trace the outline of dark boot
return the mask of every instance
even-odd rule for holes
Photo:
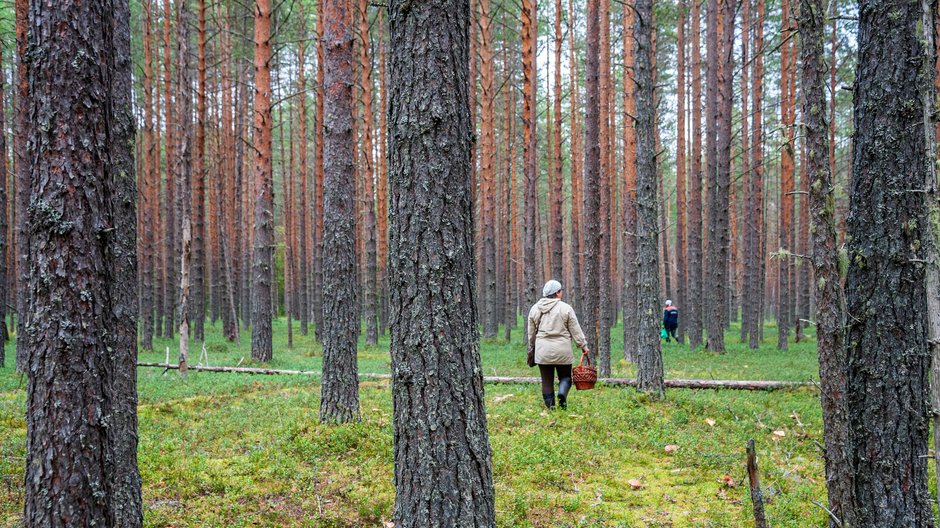
[[[560,408],[566,410],[567,408],[567,395],[570,389],[572,381],[571,378],[564,378],[559,381],[558,401]]]
[[[548,393],[550,394],[543,394],[543,399],[546,406],[549,410],[552,410],[555,406],[555,398],[554,394]]]

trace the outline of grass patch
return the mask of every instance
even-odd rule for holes
[[[821,440],[821,417],[815,390],[805,389],[767,393],[702,390],[669,390],[666,402],[650,402],[630,388],[601,387],[591,392],[572,392],[569,412],[545,412],[536,387],[486,385],[486,398],[499,526],[541,527],[568,526],[743,526],[751,521],[744,463],[744,446],[749,437],[757,439],[764,486],[769,494],[768,515],[774,527],[824,526],[826,515],[809,501],[825,497],[822,459],[814,443]],[[146,526],[318,526],[378,526],[391,517],[394,498],[390,382],[366,382],[361,385],[362,423],[329,427],[318,424],[319,387],[313,378],[190,372],[185,382],[174,372],[139,368],[139,462],[144,481]],[[729,353],[718,356],[676,344],[663,345],[667,377],[686,378],[805,380],[817,375],[815,343],[811,338],[784,352],[776,352],[774,327],[769,326],[764,345],[755,352],[738,343],[736,328],[728,332]],[[0,526],[19,526],[22,504],[22,480],[25,452],[25,384],[9,365],[0,371]],[[519,330],[512,341],[484,340],[481,350],[486,375],[534,375],[527,366]],[[322,352],[312,336],[300,336],[295,325],[295,348],[287,351],[284,319],[276,322],[273,368],[320,369]],[[224,342],[220,328],[207,326],[206,348],[211,365],[252,365],[247,335],[239,345]],[[389,372],[388,337],[372,348],[360,344],[359,367],[362,372]],[[155,352],[141,352],[141,361],[163,361],[167,345],[175,362],[175,342],[155,339]],[[634,368],[626,362],[614,360],[614,375],[631,376]],[[622,337],[620,328],[614,330],[613,349],[620,354]],[[668,443],[681,446],[673,455],[663,451]],[[189,354],[192,362],[199,357],[198,343]],[[637,479],[644,485],[635,490],[626,482]],[[7,345],[7,357],[12,360],[13,345]]]

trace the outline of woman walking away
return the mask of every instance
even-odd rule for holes
[[[562,284],[556,280],[550,280],[543,286],[543,297],[530,310],[528,317],[528,326],[529,346],[535,348],[535,363],[539,366],[543,399],[547,409],[553,409],[555,405],[554,378],[556,371],[558,378],[558,404],[563,409],[567,409],[567,395],[571,386],[573,356],[570,341],[574,340],[583,352],[589,353],[586,339],[572,307],[562,301]]]

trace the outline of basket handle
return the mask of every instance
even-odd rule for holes
[[[591,361],[589,356],[587,352],[582,350],[582,354],[578,366],[581,367],[586,359],[589,366],[591,365]]]

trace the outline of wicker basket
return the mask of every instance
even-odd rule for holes
[[[590,359],[586,352],[582,352],[581,359],[578,366],[574,367],[572,371],[572,376],[576,389],[581,390],[588,390],[593,388],[597,380],[597,369],[590,364]]]

